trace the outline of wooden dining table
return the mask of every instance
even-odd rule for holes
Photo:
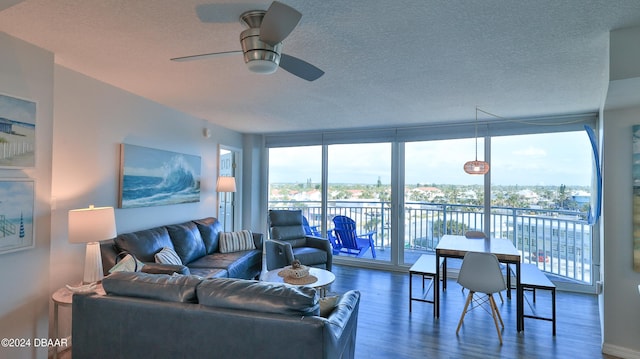
[[[440,266],[436,266],[436,278],[442,279],[442,283],[443,291],[446,290],[446,284],[447,258],[463,258],[467,252],[474,252],[491,253],[495,255],[499,262],[509,265],[514,265],[516,277],[516,290],[517,332],[523,331],[524,325],[524,310],[523,306],[524,302],[523,291],[521,284],[521,255],[510,240],[497,238],[468,238],[462,235],[445,235],[440,240],[436,248],[436,263],[440,263],[440,258],[444,258],[442,266],[443,277],[441,277]],[[440,309],[440,303],[439,280],[435,280],[434,301],[436,317],[439,317]],[[510,274],[507,269],[507,284],[510,284]],[[506,295],[510,298],[510,286]]]

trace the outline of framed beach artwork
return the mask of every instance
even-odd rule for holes
[[[33,248],[35,244],[34,227],[34,216],[35,188],[34,181],[30,179],[0,179],[0,254]]]
[[[126,208],[154,206],[198,202],[200,201],[200,182],[201,160],[199,156],[185,154],[127,144],[121,144],[121,158],[119,208]]]
[[[640,125],[634,125],[632,129],[633,133],[633,138],[632,142],[633,150],[633,162],[632,166],[633,186],[633,234],[633,267],[635,272],[640,272]]]
[[[0,94],[0,168],[22,168],[35,167],[35,140],[36,118],[36,103],[31,101]]]

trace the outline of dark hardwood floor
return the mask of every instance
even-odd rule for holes
[[[504,303],[496,296],[496,301],[504,321],[503,345],[500,345],[491,315],[483,310],[475,310],[467,314],[459,336],[455,332],[468,291],[463,292],[454,279],[449,278],[447,290],[442,294],[440,319],[434,319],[432,304],[413,301],[413,312],[409,314],[409,273],[397,273],[335,265],[333,270],[337,278],[331,288],[332,292],[341,293],[353,288],[362,292],[358,323],[356,358],[579,358],[612,358],[601,353],[597,298],[593,295],[563,292],[557,291],[557,335],[553,337],[551,322],[525,318],[525,331],[520,333],[516,331],[515,289],[511,300],[505,297]],[[551,314],[551,298],[549,292],[538,290],[535,306],[536,313],[546,316]],[[414,289],[421,289],[420,279],[414,275]],[[525,300],[525,312],[532,312],[529,304]],[[533,305],[531,294],[527,293],[528,302]]]
[[[334,265],[333,271],[337,277],[330,292],[341,293],[354,288],[361,292],[361,299],[358,323],[356,358],[466,358],[559,358],[590,359],[594,358],[611,359],[615,357],[601,354],[597,298],[593,295],[557,291],[557,336],[553,337],[550,322],[525,318],[525,332],[517,333],[515,327],[515,296],[510,300],[505,297],[502,304],[497,296],[496,301],[505,323],[503,334],[503,345],[500,345],[490,313],[480,310],[474,310],[467,315],[459,336],[455,334],[456,328],[466,296],[454,279],[449,279],[447,291],[442,295],[440,319],[435,320],[432,315],[434,309],[430,303],[413,302],[413,312],[409,313],[408,293],[409,289],[409,273],[396,273],[338,265]],[[550,295],[540,290],[537,295],[536,308],[538,314],[550,315]],[[71,349],[59,355],[59,359],[72,359]],[[414,290],[421,288],[420,280],[414,275]],[[530,313],[531,309],[525,300],[525,310]],[[528,301],[532,302],[531,295],[527,293]]]

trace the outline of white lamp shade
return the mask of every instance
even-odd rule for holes
[[[69,232],[68,240],[72,243],[84,243],[95,242],[116,237],[117,233],[116,228],[114,211],[113,207],[91,207],[83,209],[70,210],[68,218]]]
[[[236,192],[236,186],[235,179],[234,177],[226,176],[220,176],[222,177],[218,177],[216,189],[217,192]]]

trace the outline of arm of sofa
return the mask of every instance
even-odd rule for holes
[[[360,292],[356,290],[350,290],[341,296],[336,306],[327,319],[328,325],[325,326],[325,333],[324,337],[331,342],[331,345],[325,345],[325,348],[329,348],[336,351],[332,353],[327,353],[329,358],[336,358],[340,357],[353,358],[355,350],[357,321],[359,308],[360,296]]]
[[[332,247],[328,239],[319,237],[310,236],[306,236],[306,246],[316,248],[323,250],[327,252],[327,258],[326,269],[331,272],[332,266],[332,260],[333,252]]]
[[[254,244],[256,248],[257,249],[262,250],[263,248],[263,234],[261,233],[252,233],[253,237]]]
[[[292,263],[294,259],[294,257],[292,249],[291,244],[283,241],[267,240],[265,242],[266,262],[266,266],[267,270],[270,270],[284,267]]]

